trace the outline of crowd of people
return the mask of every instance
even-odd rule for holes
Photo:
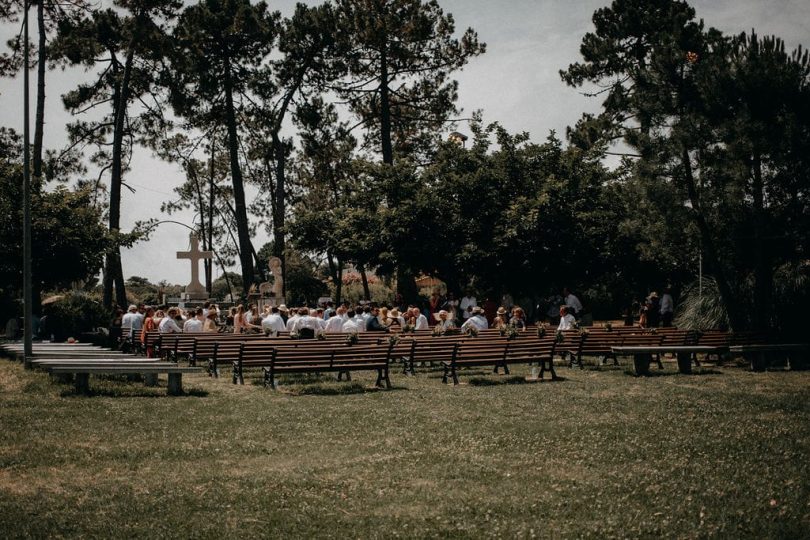
[[[320,333],[386,332],[426,330],[433,327],[438,333],[458,329],[462,331],[506,328],[510,326],[518,330],[525,330],[529,323],[525,310],[517,305],[499,305],[488,298],[480,305],[470,290],[459,301],[450,292],[444,297],[436,290],[429,299],[428,310],[415,305],[381,305],[369,302],[353,305],[346,303],[336,306],[331,301],[315,308],[306,307],[266,306],[261,310],[255,305],[238,305],[222,311],[216,304],[207,302],[201,307],[186,309],[171,306],[161,310],[148,306],[129,306],[128,312],[120,316],[120,335],[144,343],[146,334],[152,331],[163,333],[200,332],[264,333],[269,335],[287,332],[304,337],[313,337]],[[631,313],[629,324],[635,324],[636,313],[640,327],[671,326],[674,303],[669,289],[665,289],[661,298],[653,291],[643,303],[627,310]],[[559,331],[576,328],[583,313],[583,304],[573,292],[565,288],[560,296],[549,301],[557,303],[555,317],[546,320],[556,325]]]

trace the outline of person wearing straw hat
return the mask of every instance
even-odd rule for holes
[[[455,329],[455,324],[447,310],[440,310],[436,315],[437,322],[436,327],[440,332],[446,332],[444,331]]]
[[[461,330],[465,332],[468,328],[473,327],[480,331],[488,329],[488,323],[484,314],[483,308],[476,306],[471,309],[471,315],[462,325]]]

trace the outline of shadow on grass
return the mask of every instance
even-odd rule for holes
[[[683,374],[678,371],[662,370],[652,370],[646,375],[636,375],[632,368],[626,368],[623,373],[628,376],[653,378],[658,377],[681,376],[687,377],[696,376],[723,375],[724,372],[709,368],[701,368],[693,369],[691,373],[687,374]]]
[[[553,380],[550,378],[541,379],[537,378],[527,378],[519,375],[511,376],[502,376],[499,378],[492,378],[496,376],[495,375],[486,378],[482,377],[473,377],[468,379],[467,383],[472,386],[490,386],[511,385],[534,384],[557,382],[562,382],[566,380],[565,378],[559,376]]]
[[[139,382],[135,381],[108,379],[100,379],[96,381],[91,380],[89,392],[85,393],[78,393],[71,382],[60,391],[60,397],[101,397],[124,398],[150,398],[183,397],[205,398],[209,396],[209,391],[196,387],[186,387],[179,396],[168,396],[166,384],[160,384],[156,386],[145,386]],[[63,383],[55,383],[63,387]]]

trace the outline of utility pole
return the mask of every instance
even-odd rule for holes
[[[24,365],[30,368],[33,355],[32,342],[33,335],[32,330],[33,317],[32,294],[32,253],[31,206],[30,151],[29,100],[29,10],[29,0],[24,0],[24,9],[24,121],[23,208],[23,258],[24,332]]]

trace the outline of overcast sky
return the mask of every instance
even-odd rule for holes
[[[455,17],[459,34],[467,27],[473,27],[487,46],[487,53],[474,59],[456,77],[460,82],[459,104],[467,113],[482,108],[485,121],[499,121],[510,131],[529,131],[534,141],[542,141],[552,129],[563,137],[566,126],[574,124],[583,112],[599,110],[597,100],[584,97],[561,82],[558,71],[579,59],[579,45],[584,34],[592,29],[591,16],[596,9],[610,3],[596,0],[439,0],[441,7]],[[755,28],[760,35],[775,34],[783,38],[791,50],[800,44],[810,47],[810,0],[693,0],[699,18],[727,33],[734,34]],[[124,230],[138,220],[159,216],[161,203],[173,198],[172,188],[183,182],[183,174],[178,168],[153,158],[148,151],[138,151],[125,181],[137,191],[133,194],[124,190],[121,221]],[[164,224],[149,240],[123,252],[124,276],[140,275],[156,282],[160,280],[184,284],[190,280],[189,262],[175,259],[175,252],[188,247],[188,230],[176,225]],[[57,71],[48,73],[45,148],[62,148],[66,141],[64,125],[71,118],[62,108],[59,96],[70,89],[80,75]],[[22,134],[22,79],[0,80],[0,125],[16,129]],[[292,0],[269,0],[270,7],[288,15],[296,2]],[[0,29],[2,44],[20,29],[7,26]],[[268,239],[262,230],[254,242],[257,249]],[[191,215],[178,215],[170,218],[190,223]],[[32,104],[35,87],[32,73]]]

